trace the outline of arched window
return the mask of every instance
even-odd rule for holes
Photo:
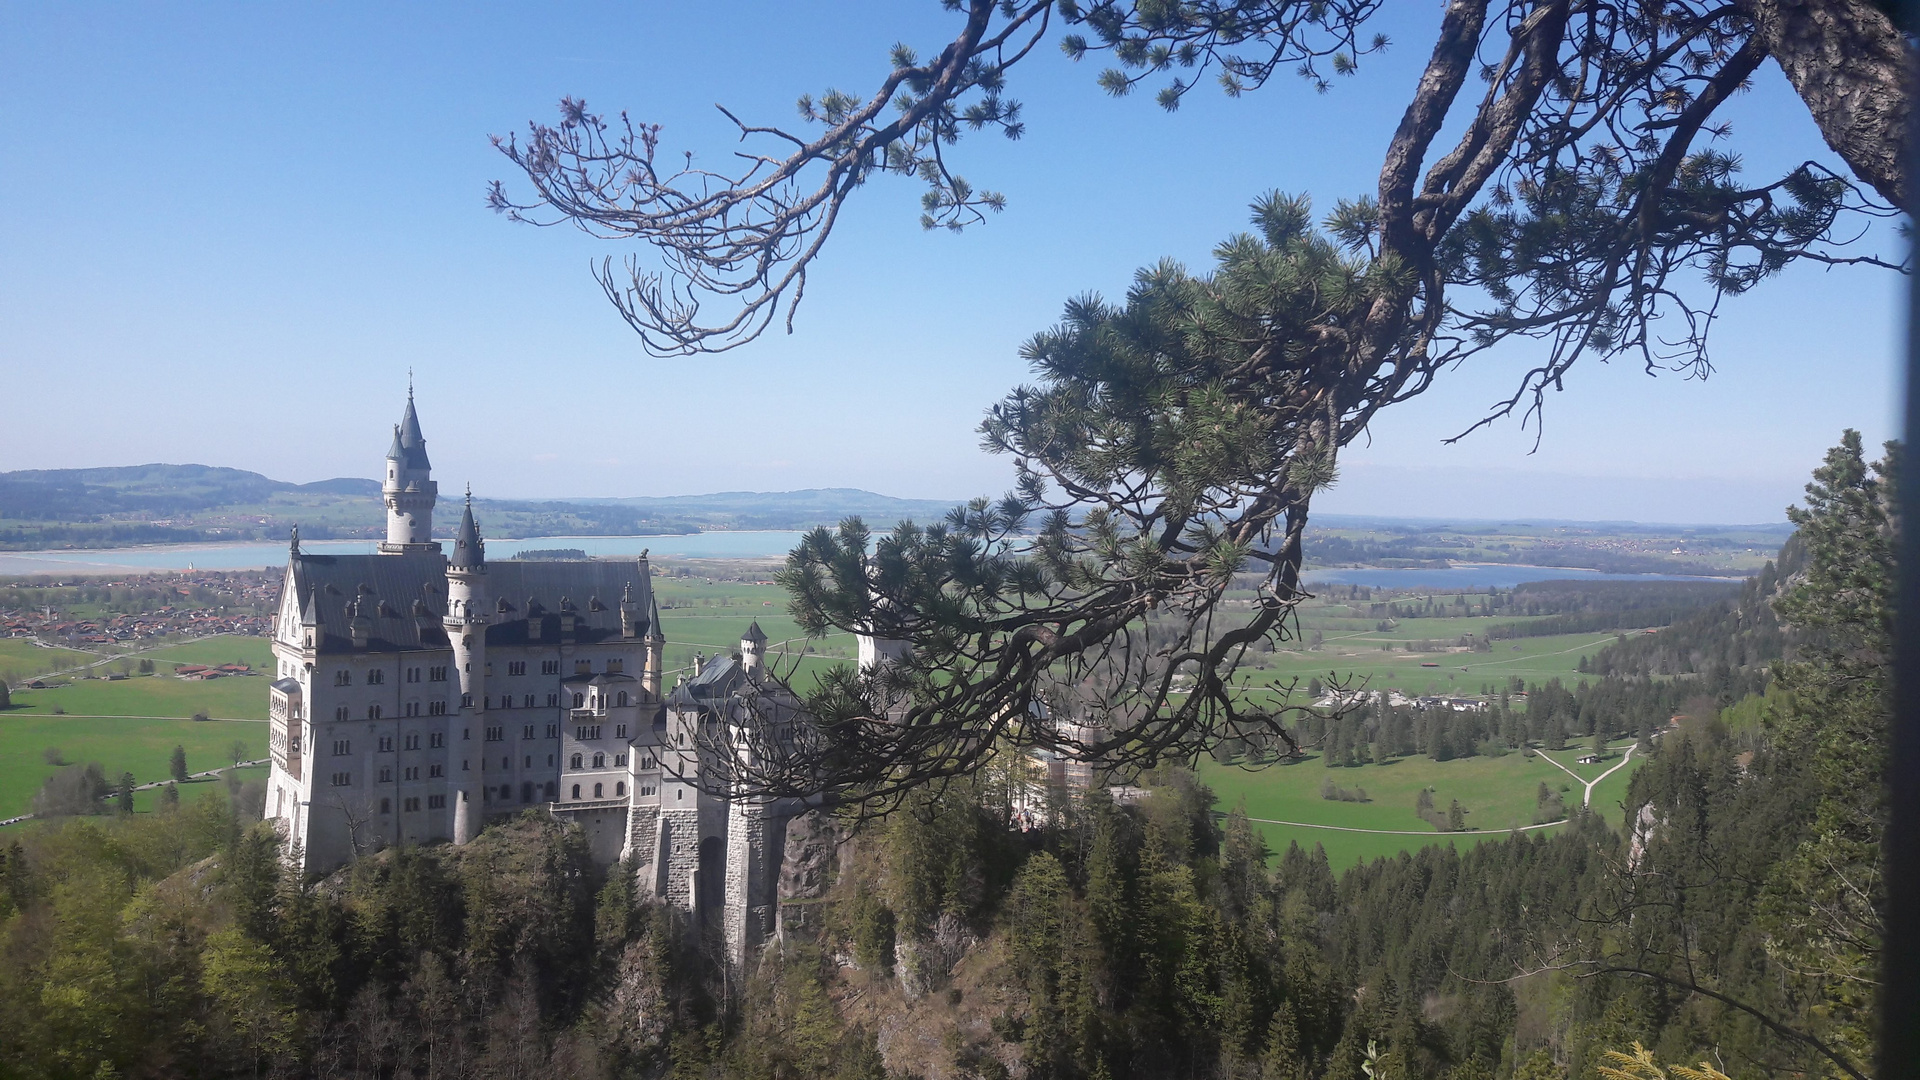
[[[616,783],[616,797],[624,797],[626,794],[626,786],[623,781]]]
[[[622,691],[618,694],[617,701],[618,706],[623,707],[629,705],[629,695],[627,691]]]
[[[593,767],[597,769],[605,767],[605,757],[604,753],[597,753],[593,755]]]
[[[597,783],[594,786],[594,797],[597,799],[603,797],[603,784]]]
[[[534,799],[534,785],[530,782],[523,782],[521,792],[523,802],[532,802]]]
[[[570,768],[577,770],[583,768],[583,758],[581,754],[576,753],[571,756],[570,761]]]
[[[583,707],[584,701],[584,696],[579,693],[574,693],[572,699],[574,708],[578,708]]]
[[[581,787],[578,783],[571,786],[571,797],[576,800],[580,798],[581,792]]]

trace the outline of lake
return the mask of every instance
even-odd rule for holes
[[[1376,587],[1400,588],[1419,587],[1481,589],[1494,587],[1509,588],[1525,583],[1549,580],[1688,581],[1714,581],[1737,584],[1744,578],[1654,574],[1609,573],[1575,568],[1527,566],[1508,564],[1455,564],[1444,568],[1337,568],[1309,571],[1302,576],[1310,584],[1354,584]]]
[[[0,574],[79,574],[198,569],[251,569],[286,566],[288,544],[277,542],[153,546],[117,549],[15,552],[0,552]],[[505,559],[523,550],[574,548],[596,556],[638,556],[644,549],[660,557],[707,558],[784,557],[805,534],[791,531],[725,531],[671,536],[597,537],[544,537],[528,539],[487,539],[488,556]],[[309,541],[301,543],[304,552],[319,554],[372,554],[376,541]]]
[[[149,546],[132,548],[0,553],[0,575],[121,573],[126,571],[221,570],[285,566],[288,546],[279,542]],[[525,549],[577,548],[593,556],[637,556],[644,550],[666,558],[779,558],[791,551],[805,534],[794,531],[720,531],[677,536],[594,537],[545,537],[526,539],[487,539],[488,556],[505,559]],[[1734,583],[1742,579],[1672,575],[1603,573],[1591,570],[1499,564],[1457,564],[1444,568],[1338,568],[1310,571],[1304,576],[1310,584],[1357,584],[1375,587],[1508,588],[1527,582],[1550,580],[1724,581]],[[308,553],[369,554],[375,550],[375,540],[302,542]]]

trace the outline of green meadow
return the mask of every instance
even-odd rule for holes
[[[1217,807],[1224,812],[1243,804],[1264,836],[1276,854],[1295,841],[1305,848],[1322,844],[1336,872],[1354,864],[1438,843],[1466,846],[1509,835],[1502,831],[1532,824],[1540,783],[1560,793],[1569,811],[1579,806],[1583,786],[1542,758],[1514,752],[1498,757],[1478,756],[1439,763],[1421,755],[1354,767],[1326,768],[1314,753],[1296,761],[1249,768],[1202,759],[1198,772],[1218,796]],[[1441,833],[1417,815],[1417,798],[1422,789],[1432,789],[1435,809],[1444,814],[1455,799],[1467,810],[1467,833]],[[1629,776],[1639,764],[1638,757],[1594,790],[1593,810],[1617,826]],[[1364,788],[1368,802],[1346,802],[1322,798],[1322,785],[1328,780],[1350,791]],[[1609,760],[1585,773],[1589,778],[1617,764],[1626,741],[1612,750]],[[1574,769],[1578,750],[1553,755]],[[1301,828],[1272,822],[1294,822],[1335,828]]]
[[[263,757],[267,754],[267,725],[244,721],[145,720],[121,717],[105,718],[36,715],[16,709],[0,713],[0,819],[28,811],[34,793],[60,766],[47,762],[44,751],[57,750],[63,763],[77,765],[99,762],[110,782],[131,771],[139,783],[166,780],[172,747],[184,746],[191,773],[230,765],[229,748],[236,741],[245,744],[248,760]],[[192,783],[182,789],[182,798],[196,797],[217,783]],[[152,806],[159,792],[138,792],[135,807]]]

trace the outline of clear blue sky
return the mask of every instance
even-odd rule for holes
[[[1029,122],[1023,142],[976,135],[958,148],[961,173],[1010,197],[1006,213],[960,236],[920,231],[915,183],[883,177],[854,203],[811,283],[796,329],[719,358],[647,359],[589,278],[588,259],[625,251],[567,231],[512,226],[483,208],[485,182],[513,176],[486,138],[550,116],[563,93],[664,125],[664,151],[717,163],[732,147],[719,102],[750,121],[790,123],[798,94],[833,87],[866,93],[896,39],[931,52],[949,37],[953,18],[934,2],[180,5],[0,5],[0,369],[6,374],[0,469],[180,462],[232,465],[295,481],[375,474],[412,365],[439,478],[495,496],[608,496],[849,485],[907,497],[960,498],[1005,487],[1007,464],[978,452],[974,427],[983,409],[1026,376],[1016,348],[1078,292],[1121,293],[1135,267],[1169,255],[1196,265],[1245,219],[1246,202],[1268,188],[1311,192],[1321,204],[1373,189],[1378,160],[1439,19],[1437,3],[1391,4],[1393,49],[1324,96],[1290,80],[1236,102],[1204,89],[1170,117],[1143,95],[1115,102],[1092,86],[1099,65],[1037,55],[1012,77]],[[1512,423],[1449,447],[1440,442],[1503,394],[1530,357],[1518,348],[1451,374],[1424,399],[1385,413],[1319,509],[1352,513],[1742,522],[1776,520],[1822,452],[1850,424],[1877,441],[1893,433],[1898,285],[1886,271],[1805,269],[1726,305],[1712,380],[1650,379],[1629,365],[1588,365],[1552,403],[1542,449]],[[1828,153],[1772,67],[1732,117],[1753,171]]]

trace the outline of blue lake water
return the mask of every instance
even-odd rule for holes
[[[288,546],[279,542],[157,546],[134,548],[0,553],[0,574],[112,573],[130,570],[249,569],[285,566]],[[552,537],[486,540],[488,556],[505,559],[523,550],[575,548],[596,556],[637,556],[644,550],[661,557],[712,558],[784,557],[805,534],[787,531],[731,531],[672,536],[600,537]],[[368,541],[303,541],[302,550],[312,553],[371,554],[376,542]]]
[[[1611,573],[1571,568],[1525,566],[1505,564],[1455,564],[1444,568],[1338,568],[1306,572],[1304,578],[1311,584],[1355,584],[1373,587],[1510,588],[1523,583],[1550,580],[1689,581],[1714,581],[1736,584],[1743,579],[1684,575]]]
[[[285,566],[288,546],[278,542],[183,545],[64,551],[0,552],[0,575],[57,574],[104,574],[145,571],[254,569]],[[679,536],[598,537],[552,537],[487,540],[488,555],[506,559],[524,550],[575,548],[597,557],[637,556],[643,551],[667,558],[783,558],[805,534],[793,531],[721,531]],[[1738,581],[1734,579],[1678,575],[1605,573],[1589,570],[1497,564],[1457,564],[1444,568],[1341,568],[1311,571],[1304,576],[1312,584],[1358,584],[1376,587],[1503,588],[1541,580]],[[303,550],[314,553],[371,554],[376,542],[368,541],[304,541]]]

